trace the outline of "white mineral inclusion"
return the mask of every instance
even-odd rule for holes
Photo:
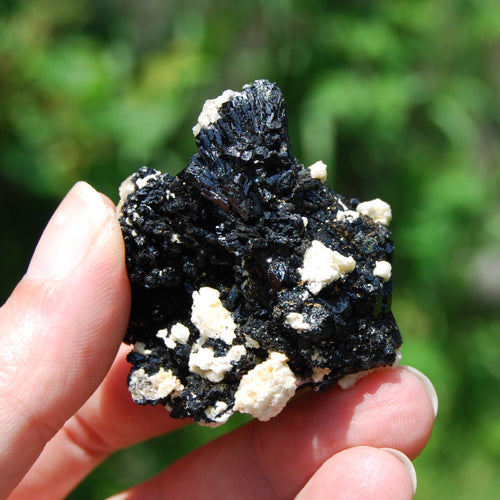
[[[304,320],[303,314],[295,312],[291,312],[287,314],[285,319],[285,323],[292,328],[298,331],[310,329],[311,325]]]
[[[259,364],[242,377],[238,389],[235,394],[235,404],[233,409],[242,413],[248,413],[262,421],[266,421],[280,413],[290,398],[294,395],[297,385],[297,379],[287,363],[288,359],[283,353],[272,352],[267,360]]]
[[[251,348],[256,349],[260,348],[260,345],[258,341],[257,341],[247,334],[244,334],[245,339],[245,343],[247,347]]]
[[[308,167],[310,174],[311,178],[317,179],[323,182],[325,182],[327,178],[327,166],[324,162],[320,161],[318,161]]]
[[[214,406],[209,406],[205,411],[205,416],[212,422],[206,423],[201,422],[202,425],[206,425],[210,427],[215,427],[225,423],[232,414],[233,414],[233,410],[226,411],[228,408],[228,404],[223,401],[217,401]]]
[[[229,101],[239,93],[228,89],[224,91],[221,95],[214,99],[209,99],[205,101],[201,112],[198,118],[198,123],[194,126],[192,130],[195,137],[200,133],[201,129],[206,127],[211,124],[214,123],[221,118],[219,111],[221,107],[224,103]]]
[[[184,325],[183,324],[178,322],[172,326],[171,331],[170,337],[175,341],[182,344],[186,344],[189,338],[190,332],[188,328]]]
[[[150,174],[143,178],[137,178],[136,183],[138,189],[141,189],[146,186],[150,179],[157,177],[156,176],[156,174]]]
[[[134,400],[139,403],[145,400],[159,400],[165,398],[173,393],[182,391],[184,387],[171,370],[165,371],[162,366],[157,372],[151,375],[147,374],[143,368],[138,369],[132,373],[129,384],[130,391]]]
[[[336,215],[336,220],[340,222],[344,222],[348,221],[351,222],[355,220],[360,216],[359,212],[350,210],[345,210],[343,211],[339,210]]]
[[[149,181],[151,179],[155,178],[158,174],[150,174],[143,178],[137,178],[134,183],[135,174],[130,175],[130,176],[123,180],[119,187],[119,195],[120,199],[118,204],[116,208],[117,213],[121,215],[121,211],[126,199],[133,193],[138,189],[142,189]]]
[[[354,386],[358,380],[362,379],[374,371],[372,370],[366,370],[360,372],[347,375],[338,381],[338,385],[339,385],[341,389],[346,390]]]
[[[336,251],[331,250],[318,240],[314,240],[307,249],[304,255],[304,262],[303,267],[298,269],[302,279],[311,293],[317,294],[326,286],[354,269],[356,265],[355,260],[351,257],[346,257]]]
[[[209,287],[202,287],[198,291],[194,291],[192,295],[193,302],[191,313],[191,320],[199,331],[202,339],[220,339],[229,345],[235,340],[235,333],[236,325],[229,311],[225,309],[219,297],[220,295],[217,290]]]
[[[134,192],[135,192],[136,188],[135,184],[132,180],[135,174],[130,175],[130,176],[123,180],[119,187],[119,194],[120,200],[118,204],[116,209],[118,214],[120,214],[124,203],[128,196]]]
[[[322,381],[326,375],[330,374],[332,370],[330,368],[322,367],[313,367],[312,372],[312,380],[314,383],[318,383],[322,382]]]
[[[176,342],[169,338],[168,335],[168,329],[164,328],[166,329],[162,329],[157,332],[156,337],[162,339],[164,342],[166,347],[170,349],[174,349],[176,346]]]
[[[378,222],[386,226],[389,225],[392,218],[392,213],[390,205],[382,200],[378,198],[376,199],[364,202],[358,204],[356,208],[357,212],[370,217],[376,222]]]
[[[151,350],[146,348],[146,345],[142,342],[136,342],[134,345],[134,347],[133,351],[140,354],[144,355],[148,355],[152,353],[152,351]]]
[[[246,355],[246,348],[242,345],[236,345],[231,347],[226,355],[216,357],[212,347],[200,347],[199,344],[195,344],[191,352],[189,359],[189,368],[190,372],[197,374],[215,383],[222,381],[227,373],[232,367],[232,362],[236,363],[239,362],[242,356]]]
[[[359,380],[374,372],[377,369],[369,369],[371,370],[366,370],[359,372],[347,375],[338,381],[338,385],[339,385],[341,389],[346,390],[354,386],[358,380]],[[390,365],[393,368],[397,367],[400,363],[402,356],[400,348],[397,348],[396,353],[394,364]]]
[[[168,329],[163,329],[158,331],[155,336],[163,340],[167,348],[174,349],[178,343],[182,344],[186,344],[189,338],[190,332],[188,328],[183,324],[178,322],[172,326],[169,335]]]
[[[123,180],[119,187],[119,194],[120,200],[117,206],[117,213],[120,213],[124,203],[127,198],[138,189],[142,189],[149,181],[151,179],[156,177],[156,174],[151,174],[143,178],[137,178],[134,183],[135,173]]]
[[[392,267],[390,263],[386,261],[377,261],[376,263],[373,271],[373,275],[381,278],[385,281],[388,281],[391,277]]]

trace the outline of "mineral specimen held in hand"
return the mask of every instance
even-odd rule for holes
[[[326,167],[321,161],[305,168],[291,155],[284,99],[277,85],[261,79],[236,92],[226,90],[220,97],[207,101],[193,130],[199,151],[177,177],[144,167],[121,184],[120,221],[126,245],[126,257],[133,295],[132,313],[125,342],[135,345],[127,360],[133,365],[127,383],[136,403],[165,405],[173,418],[190,417],[201,424],[222,425],[236,410],[266,421],[280,412],[299,387],[309,386],[322,391],[337,382],[353,381],[360,372],[396,363],[401,337],[390,309],[392,244],[387,226],[392,216],[389,205],[378,199],[362,203],[342,197],[325,185]]]

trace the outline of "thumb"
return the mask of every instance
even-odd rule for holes
[[[130,291],[124,261],[123,240],[112,202],[84,182],[75,185],[62,202],[49,222],[38,244],[26,274],[0,311],[0,471],[0,498],[8,494],[20,480],[34,462],[46,443],[72,414],[84,403],[101,382],[113,360],[125,330],[129,315]]]

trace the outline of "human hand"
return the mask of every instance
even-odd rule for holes
[[[125,267],[123,242],[112,202],[84,183],[78,183],[63,201],[46,228],[26,274],[0,312],[0,498],[23,499],[54,499],[64,497],[99,463],[116,450],[185,425],[186,421],[170,419],[162,407],[140,407],[133,403],[125,382],[129,367],[125,359],[128,348],[119,346],[127,325],[130,303],[130,291]],[[266,423],[253,421],[182,458],[157,477],[113,498],[123,500],[158,498],[294,498],[404,499],[413,497],[415,473],[407,457],[415,458],[428,441],[437,408],[437,398],[430,382],[412,368],[379,369],[345,392],[335,386],[323,394],[308,392],[299,393],[281,414]]]

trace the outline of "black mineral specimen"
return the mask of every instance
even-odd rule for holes
[[[198,152],[177,177],[144,167],[121,184],[120,221],[126,245],[126,258],[133,294],[132,312],[125,342],[135,345],[127,360],[133,365],[128,381],[133,399],[140,404],[165,404],[173,418],[190,417],[202,424],[219,425],[237,410],[265,421],[279,413],[298,387],[309,386],[322,391],[337,382],[347,386],[361,372],[396,363],[401,337],[390,309],[392,243],[387,225],[392,215],[388,204],[378,199],[362,203],[339,196],[325,184],[326,166],[320,161],[306,169],[291,155],[284,98],[277,86],[263,79],[243,87],[241,92],[225,91],[220,97],[206,102],[194,131]]]

